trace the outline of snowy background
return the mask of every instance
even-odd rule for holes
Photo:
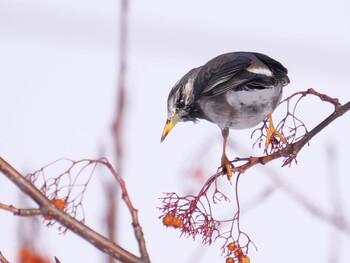
[[[350,63],[350,2],[345,0],[327,1],[279,1],[275,0],[261,1],[169,1],[151,0],[147,1],[131,1],[129,6],[128,31],[127,105],[124,132],[125,155],[122,175],[125,179],[133,202],[138,209],[152,262],[224,262],[219,250],[222,243],[204,247],[199,240],[179,238],[179,231],[165,228],[158,218],[159,197],[166,191],[184,194],[189,180],[184,179],[189,167],[203,154],[201,147],[210,143],[206,165],[208,176],[215,172],[220,160],[221,136],[218,128],[204,120],[196,125],[188,123],[178,125],[161,145],[159,141],[166,117],[166,99],[173,84],[192,67],[199,66],[218,54],[244,50],[262,52],[278,60],[288,68],[291,82],[284,90],[285,96],[310,87],[346,102],[350,99],[349,77]],[[107,0],[33,1],[0,0],[0,155],[25,175],[62,156],[73,159],[98,158],[102,148],[106,157],[113,159],[112,123],[114,118],[118,65],[120,2]],[[250,251],[251,262],[332,262],[347,263],[350,257],[350,230],[339,231],[331,225],[305,208],[306,200],[327,214],[335,212],[350,221],[348,156],[350,143],[348,138],[349,114],[346,114],[318,135],[298,156],[298,164],[288,168],[280,168],[281,160],[265,166],[252,169],[241,177],[240,186],[242,204],[249,204],[259,193],[272,186],[275,190],[268,198],[254,203],[254,208],[243,213],[241,220],[243,230],[249,234],[259,249]],[[57,257],[63,262],[104,262],[104,256],[88,243],[71,233],[59,235],[56,227],[49,229],[42,227],[39,243],[42,251]],[[28,219],[15,217],[8,212],[0,211],[0,250],[10,261],[14,261],[23,225]],[[86,197],[87,225],[104,232],[103,210],[105,202],[101,180],[95,179]],[[305,99],[299,110],[302,118],[310,128],[332,112],[332,107],[315,99]],[[251,130],[243,131],[232,131],[230,137],[236,146],[227,153],[229,157],[262,154],[260,149],[252,149]],[[123,247],[137,253],[137,247],[130,224],[130,217],[127,210],[121,209],[119,219],[118,238]],[[4,176],[0,176],[0,203],[19,205],[19,192]],[[274,188],[279,179],[284,187]],[[281,115],[277,112],[275,116],[276,122]]]

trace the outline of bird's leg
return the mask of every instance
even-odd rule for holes
[[[231,162],[229,160],[226,155],[226,146],[229,133],[229,129],[227,128],[226,128],[222,130],[223,140],[223,153],[221,159],[221,164],[223,168],[224,172],[226,172],[228,180],[230,181],[231,177],[232,177],[232,173],[231,169],[233,166]]]
[[[271,138],[275,135],[279,137],[281,141],[285,144],[287,144],[287,141],[283,135],[279,132],[278,132],[274,126],[272,119],[272,115],[270,113],[268,117],[269,119],[269,126],[267,132],[266,140],[265,145],[266,152],[270,144]]]

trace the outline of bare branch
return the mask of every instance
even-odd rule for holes
[[[0,171],[4,174],[24,193],[33,199],[38,205],[42,215],[52,218],[57,221],[65,227],[77,234],[103,252],[123,262],[132,263],[139,263],[150,262],[143,258],[139,258],[101,235],[64,212],[55,205],[45,196],[31,183],[27,180],[14,168],[2,158],[0,156]]]
[[[107,161],[106,160],[105,164],[110,170],[113,174],[120,185],[122,190],[122,197],[126,204],[131,214],[132,218],[132,225],[134,229],[134,233],[139,245],[139,249],[141,256],[141,257],[144,261],[145,262],[150,262],[146,247],[146,245],[142,229],[139,223],[138,216],[138,210],[134,208],[134,207],[131,201],[124,181],[121,177],[113,168],[111,164]]]
[[[19,209],[11,205],[7,205],[0,203],[0,209],[6,210],[11,212],[15,215],[22,216],[34,216],[41,215],[41,210],[39,209]]]
[[[127,49],[127,26],[128,4],[128,0],[121,0],[120,27],[120,32],[119,55],[119,64],[118,81],[116,101],[116,113],[115,120],[113,126],[114,144],[115,154],[118,165],[122,165],[123,161],[122,159],[123,153],[123,146],[122,129],[124,121],[125,112],[126,82],[126,75],[127,61],[126,57]],[[122,170],[119,166],[117,171],[122,172]]]
[[[120,37],[119,46],[119,66],[116,99],[116,103],[115,116],[113,126],[114,151],[115,153],[115,162],[118,167],[118,171],[122,174],[123,168],[123,151],[124,153],[123,144],[123,127],[125,114],[126,80],[126,75],[127,59],[126,55],[127,51],[128,7],[128,0],[120,0],[120,10],[119,33]],[[111,241],[116,241],[116,233],[118,204],[116,197],[118,193],[118,188],[108,185],[105,187],[107,188],[106,192],[110,201],[107,208],[107,224],[108,236]],[[109,262],[115,262],[110,257]]]
[[[340,117],[348,111],[350,110],[350,101],[343,105],[337,104],[334,112],[309,132],[303,136],[300,140],[292,144],[288,144],[283,148],[269,155],[258,157],[251,157],[247,159],[237,158],[234,162],[247,160],[245,164],[232,168],[232,171],[242,173],[251,167],[257,164],[265,164],[271,161],[282,157],[286,158],[285,164],[289,162],[286,161],[295,159],[300,150],[316,135],[320,132],[331,123],[335,120]],[[217,174],[222,176],[223,171]]]

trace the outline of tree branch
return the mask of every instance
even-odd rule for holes
[[[0,203],[0,209],[1,209],[12,212],[14,215],[23,216],[32,216],[41,215],[41,210],[39,209],[19,209],[11,205],[7,205]]]
[[[93,246],[114,258],[127,263],[139,263],[150,262],[143,258],[139,258],[113,242],[107,239],[87,226],[78,221],[60,209],[55,205],[35,187],[32,183],[27,180],[14,168],[2,158],[0,156],[0,171],[5,175],[24,193],[33,199],[39,206],[42,216],[48,216],[55,220],[81,237],[92,244]]]
[[[150,262],[149,256],[146,247],[146,243],[144,237],[143,232],[138,219],[138,210],[134,208],[134,207],[131,201],[124,181],[120,175],[116,172],[108,161],[106,161],[105,164],[110,170],[111,171],[121,187],[122,191],[122,197],[128,208],[131,214],[132,220],[132,225],[134,230],[135,236],[137,240],[139,245],[139,249],[141,256],[141,257],[144,261],[145,262]]]
[[[335,120],[340,117],[348,111],[350,110],[350,101],[343,105],[337,104],[333,113],[315,127],[309,132],[303,136],[300,140],[292,144],[288,144],[283,148],[269,155],[258,157],[251,157],[247,159],[237,158],[232,162],[246,160],[248,161],[245,164],[232,168],[232,172],[237,172],[242,173],[251,167],[257,164],[265,164],[273,160],[283,157],[288,158],[292,161],[297,155],[304,146],[316,135],[320,132],[331,123]],[[217,174],[222,176],[223,171]]]
[[[9,261],[7,261],[7,259],[3,256],[1,252],[0,253],[0,262],[3,263],[9,263]]]

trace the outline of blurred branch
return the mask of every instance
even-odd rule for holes
[[[337,151],[336,147],[332,144],[328,146],[326,151],[328,163],[327,168],[329,196],[332,209],[332,213],[334,216],[334,218],[339,218],[337,219],[345,222],[343,205],[341,197],[341,187],[337,161],[338,160]],[[328,262],[332,263],[336,263],[340,261],[340,259],[342,244],[341,232],[331,229],[329,240]],[[348,229],[347,233],[350,235],[350,228],[348,225]]]
[[[114,122],[113,127],[114,147],[116,164],[120,173],[122,173],[123,157],[123,145],[122,130],[124,121],[125,109],[126,86],[125,82],[126,78],[126,69],[127,59],[126,55],[127,45],[127,36],[128,0],[121,0],[120,17],[120,26],[119,30],[120,34],[119,49],[119,66],[117,90],[116,99],[116,110]],[[108,235],[110,240],[116,241],[116,234],[117,218],[116,216],[118,208],[118,203],[116,200],[117,192],[117,188],[109,185],[108,184],[106,193],[109,201],[107,210],[107,223]],[[113,259],[109,258],[109,262],[112,263]]]
[[[55,205],[45,196],[29,181],[14,168],[2,158],[0,156],[0,171],[6,176],[25,194],[38,204],[41,215],[52,218],[87,241],[100,250],[114,258],[127,263],[141,263],[150,262],[147,256],[145,258],[145,246],[143,241],[142,245],[143,249],[141,258],[134,255],[113,242],[107,239],[60,209]],[[132,211],[133,223],[138,240],[139,240],[142,235],[138,221],[134,219],[135,216],[137,220],[137,213],[134,207]],[[97,160],[96,162],[107,166],[116,177],[116,173],[112,166],[107,161]],[[127,200],[128,208],[131,202],[126,192],[123,191],[123,198]],[[124,182],[122,188],[126,189]],[[6,209],[13,212],[13,209]],[[118,182],[122,181],[120,177]]]
[[[104,184],[105,190],[105,198],[107,207],[106,212],[106,224],[108,239],[114,242],[117,242],[115,234],[116,232],[116,218],[118,202],[117,201],[117,195],[118,189],[114,185],[109,183],[109,179],[108,182]],[[110,263],[114,262],[114,261],[113,257],[108,257],[108,259]]]
[[[244,212],[246,212],[250,209],[262,204],[263,200],[268,197],[276,190],[281,190],[288,195],[295,201],[303,208],[308,212],[319,219],[324,221],[330,224],[334,227],[341,232],[346,234],[350,239],[350,224],[342,215],[342,210],[338,206],[333,203],[332,206],[334,209],[329,214],[325,211],[312,200],[309,199],[306,195],[301,192],[282,177],[278,176],[278,174],[276,170],[269,168],[264,169],[264,174],[270,178],[274,186],[268,186],[258,194],[253,197],[247,202],[243,205],[245,208]],[[339,243],[337,242],[332,242],[338,249]],[[339,191],[332,193],[335,195],[339,195]],[[339,203],[342,200],[337,199]],[[333,176],[333,172],[329,174]],[[334,166],[331,170],[333,171]]]
[[[3,256],[1,252],[0,253],[0,263],[9,263],[9,261],[7,261],[7,259]]]
[[[265,174],[271,179],[274,184],[278,186],[278,188],[282,190],[287,194],[293,198],[298,204],[311,214],[322,220],[326,221],[335,227],[339,230],[343,232],[350,238],[350,225],[343,217],[339,217],[338,212],[334,211],[330,213],[326,212],[318,206],[316,205],[314,201],[309,199],[308,197],[282,178],[278,176],[274,170],[270,169]]]
[[[127,53],[127,27],[128,5],[128,0],[121,0],[120,26],[120,31],[119,54],[119,65],[118,80],[116,102],[116,113],[114,122],[113,126],[114,142],[116,161],[118,165],[118,169],[121,173],[122,171],[119,166],[121,166],[122,162],[123,150],[123,145],[122,130],[125,112],[126,83]]]

